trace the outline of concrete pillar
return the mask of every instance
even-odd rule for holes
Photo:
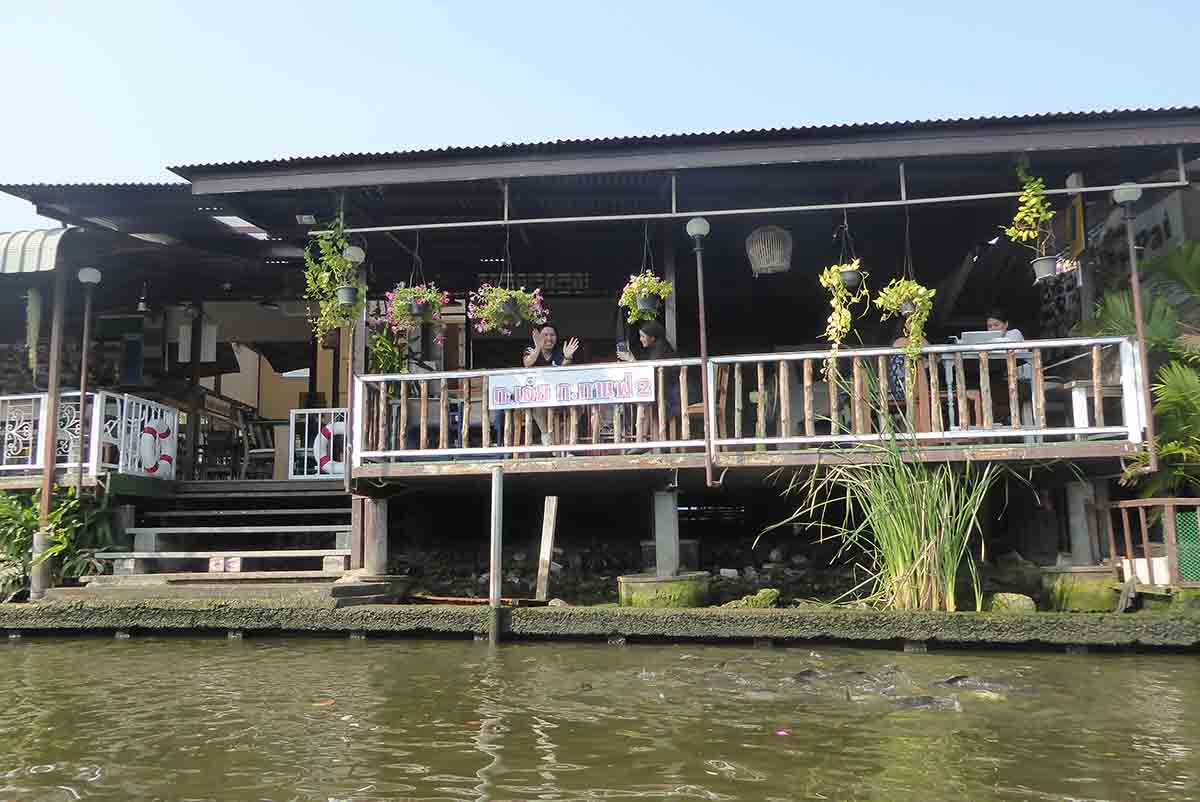
[[[1068,524],[1072,565],[1081,566],[1094,564],[1099,556],[1093,554],[1093,538],[1092,534],[1093,518],[1091,510],[1095,502],[1094,490],[1091,481],[1069,482],[1067,487]]]
[[[679,571],[680,559],[678,509],[678,491],[656,491],[653,495],[653,522],[656,551],[656,576],[667,577],[676,575]]]
[[[363,566],[367,575],[379,576],[388,574],[388,498],[363,498],[362,513],[364,521],[363,542]]]

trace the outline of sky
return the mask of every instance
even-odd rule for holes
[[[803,125],[1200,104],[1200,76],[1190,44],[1200,40],[1200,15],[1192,0],[1013,2],[672,2],[657,0],[592,2],[356,2],[247,0],[68,2],[8,0],[0,13],[0,83],[5,95],[0,126],[0,183],[175,180],[166,165],[477,144]],[[23,201],[0,194],[0,231],[51,225]]]

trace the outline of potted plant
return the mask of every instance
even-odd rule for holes
[[[650,269],[640,273],[631,275],[620,296],[619,305],[629,310],[628,320],[630,324],[656,319],[659,303],[671,295],[673,289],[672,283],[658,277]]]
[[[830,294],[830,304],[831,310],[823,337],[832,344],[832,349],[835,353],[851,330],[853,317],[852,310],[853,305],[869,300],[869,291],[864,280],[866,275],[861,269],[860,260],[856,258],[847,263],[829,265],[819,276],[820,283]]]
[[[1044,179],[1031,175],[1025,162],[1017,165],[1017,175],[1022,185],[1017,211],[1010,225],[1002,230],[1009,239],[1032,250],[1036,257],[1030,262],[1035,275],[1035,282],[1055,275],[1059,255],[1049,253],[1055,241],[1051,222],[1055,213],[1046,197]]]
[[[904,333],[907,343],[903,349],[910,363],[915,362],[919,357],[924,341],[924,330],[932,309],[932,302],[936,291],[925,287],[911,278],[898,278],[893,280],[880,291],[874,302],[881,311],[883,321],[897,314],[904,317]]]
[[[359,270],[360,261],[349,259],[347,252],[351,246],[344,232],[344,219],[340,214],[329,226],[327,230],[317,235],[304,251],[305,271],[305,298],[310,302],[309,319],[315,337],[320,341],[329,332],[353,322],[365,301],[366,287]]]
[[[393,328],[387,317],[370,317],[368,321],[367,349],[369,358],[369,368],[372,373],[392,374],[408,372],[408,342],[406,333]]]
[[[471,293],[468,302],[468,315],[473,322],[477,333],[497,332],[508,335],[521,324],[542,325],[549,319],[549,310],[544,301],[541,289],[536,287],[531,293],[522,287],[516,289],[486,284]]]
[[[407,286],[401,284],[385,294],[387,324],[396,332],[407,331],[418,327],[424,323],[432,323],[440,331],[442,327],[441,318],[442,308],[451,302],[450,295],[439,289],[433,282]]]

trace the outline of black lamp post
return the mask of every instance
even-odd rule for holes
[[[1142,301],[1134,231],[1134,206],[1142,195],[1142,188],[1135,184],[1128,183],[1120,186],[1112,192],[1113,201],[1122,207],[1129,255],[1130,271],[1130,281],[1137,342],[1141,367],[1141,379],[1140,383],[1145,413],[1145,433],[1149,455],[1149,461],[1145,471],[1151,473],[1158,470],[1158,458],[1154,442],[1155,431],[1148,371],[1149,367],[1143,318]]]
[[[699,341],[700,345],[702,402],[704,410],[703,416],[705,437],[705,474],[707,486],[714,487],[712,457],[710,445],[711,439],[709,407],[708,358],[703,266],[703,239],[710,233],[710,226],[706,218],[698,217],[688,221],[686,228],[687,233],[693,240],[696,259],[698,304]]]

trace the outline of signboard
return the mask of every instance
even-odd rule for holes
[[[527,372],[490,376],[488,388],[490,410],[503,410],[595,404],[643,403],[655,401],[654,366],[631,364],[627,365],[600,367],[564,367],[536,369]]]

